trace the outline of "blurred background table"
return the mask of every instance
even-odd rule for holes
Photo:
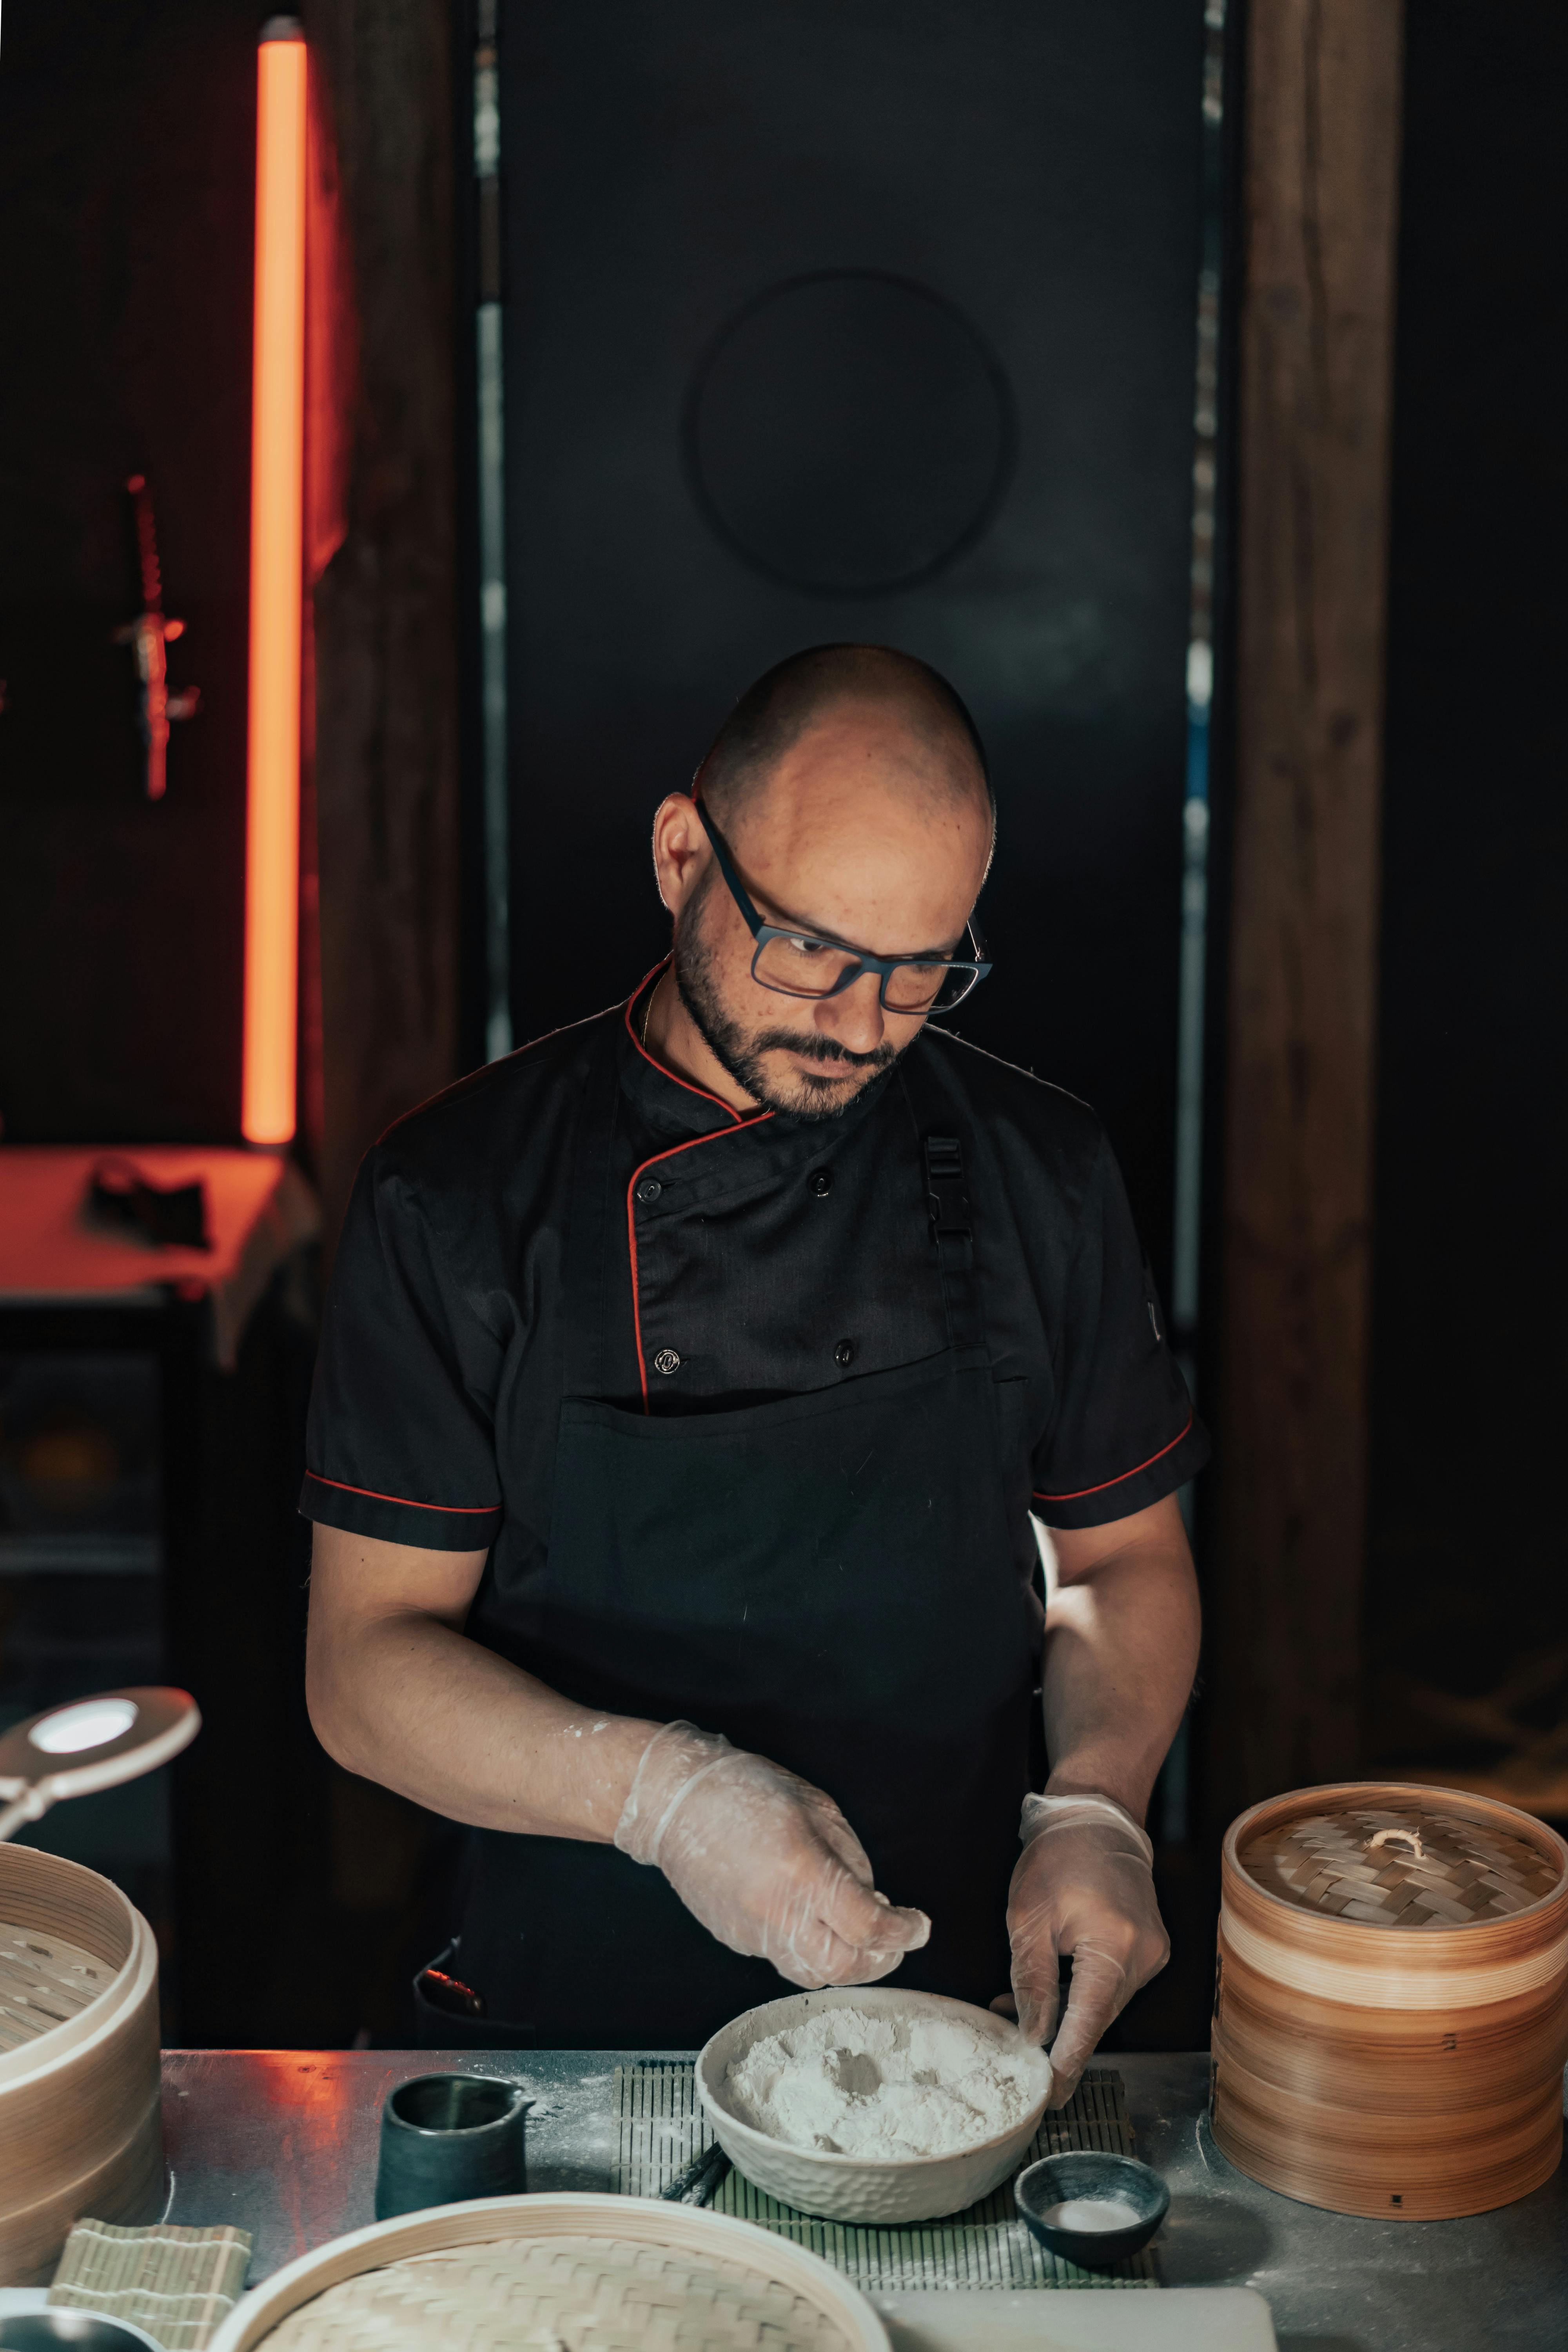
[[[161,1946],[165,2040],[237,2040],[272,1985],[308,1982],[308,1966],[289,1948],[289,1891],[321,1841],[318,1758],[304,1717],[301,1663],[308,1551],[295,1510],[316,1323],[318,1202],[287,1154],[238,1149],[105,1145],[0,1147],[0,1727],[93,1690],[168,1680],[195,1692],[206,1724],[195,1753],[172,1769],[56,1810],[26,1838],[110,1874],[151,1920]],[[89,1215],[92,1171],[106,1162],[163,1192],[199,1182],[209,1247],[162,1246]],[[258,1921],[247,1880],[261,1871],[277,1896]],[[298,2039],[315,2030],[298,2002]]]

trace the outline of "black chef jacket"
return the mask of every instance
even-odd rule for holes
[[[625,1305],[611,1328],[615,1402],[656,1413],[698,1413],[813,1392],[937,1356],[947,1338],[920,1162],[896,1069],[878,1076],[837,1118],[813,1122],[770,1111],[744,1117],[657,1065],[637,1040],[647,983],[630,1003],[546,1037],[476,1073],[395,1124],[361,1167],[331,1285],[310,1416],[302,1512],[319,1522],[409,1546],[490,1552],[468,1632],[507,1655],[520,1646],[488,1618],[490,1594],[521,1589],[547,1549],[563,1361],[563,1259],[573,1128],[590,1044],[606,1024],[615,1025],[621,1089],[616,1141],[625,1215],[611,1276]],[[1209,1450],[1173,1357],[1116,1164],[1098,1118],[1074,1097],[931,1026],[909,1050],[928,1058],[973,1139],[968,1177],[981,1300],[994,1379],[1022,1403],[1032,1508],[1048,1526],[1071,1529],[1113,1521],[1151,1505],[1194,1476]],[[1016,1513],[1020,1575],[1034,1567],[1026,1512]]]

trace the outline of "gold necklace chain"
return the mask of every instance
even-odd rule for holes
[[[646,1003],[640,1026],[639,1042],[646,1052],[647,1046],[647,1034],[652,1006],[658,985],[657,981],[650,990]]]

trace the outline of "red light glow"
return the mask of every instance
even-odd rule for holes
[[[296,1116],[303,504],[307,51],[295,20],[276,17],[265,27],[258,51],[250,598],[250,636],[242,1131],[249,1142],[277,1145],[294,1137]]]

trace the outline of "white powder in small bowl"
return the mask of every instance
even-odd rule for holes
[[[1084,2233],[1113,2231],[1137,2226],[1142,2218],[1137,2209],[1122,2199],[1092,2197],[1069,2199],[1043,2208],[1037,2216],[1044,2224],[1066,2231]]]
[[[904,2159],[952,2155],[982,2144],[1021,2122],[1040,2102],[1047,2085],[1037,2054],[1020,2041],[1012,2048],[958,2018],[925,2015],[890,2016],[838,2006],[818,2011],[798,2026],[762,2038],[725,2069],[726,2101],[743,2123],[798,2148],[876,2159]]]

